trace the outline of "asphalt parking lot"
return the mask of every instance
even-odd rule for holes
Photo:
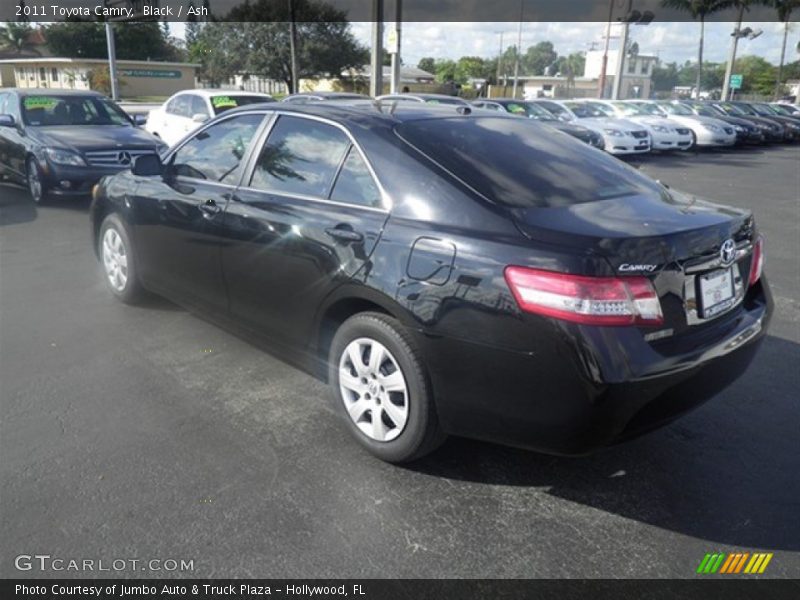
[[[89,243],[88,200],[35,207],[20,188],[0,185],[0,477],[0,577],[86,576],[92,573],[16,571],[13,558],[20,554],[44,554],[69,559],[193,559],[194,571],[182,575],[202,577],[691,577],[706,552],[775,551],[766,576],[800,578],[800,454],[797,440],[800,421],[800,146],[785,146],[632,159],[628,162],[670,185],[735,206],[753,208],[767,240],[766,270],[777,303],[771,333],[753,366],[735,385],[670,427],[588,458],[558,458],[466,440],[453,440],[419,463],[400,468],[382,463],[362,451],[338,422],[323,385],[226,332],[165,301],[154,299],[138,308],[117,303],[105,287]],[[160,576],[180,573],[126,571],[125,576]]]

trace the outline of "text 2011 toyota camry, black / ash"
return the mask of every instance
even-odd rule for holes
[[[408,461],[433,450],[449,433],[562,454],[581,454],[659,426],[710,398],[743,373],[766,334],[773,303],[763,272],[763,245],[751,213],[688,197],[647,178],[625,164],[562,133],[510,116],[473,113],[470,108],[364,102],[351,104],[261,105],[226,112],[166,154],[137,158],[132,170],[104,179],[93,192],[92,216],[95,247],[111,291],[123,301],[135,301],[145,289],[160,294],[270,348],[287,360],[330,382],[336,408],[355,438],[376,456],[391,462]]]

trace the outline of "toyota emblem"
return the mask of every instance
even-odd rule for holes
[[[117,158],[119,163],[123,165],[129,165],[132,160],[131,153],[124,151],[119,152]]]
[[[736,245],[733,239],[727,239],[722,245],[720,251],[720,256],[721,262],[723,266],[727,266],[731,265],[734,261],[736,257]]]

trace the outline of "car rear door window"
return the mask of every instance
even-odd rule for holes
[[[350,145],[349,139],[345,133],[336,127],[310,119],[282,115],[279,117],[260,153],[251,178],[250,187],[261,190],[327,198],[336,174]]]
[[[351,145],[348,154],[336,179],[331,195],[331,200],[376,208],[381,206],[381,195],[378,187],[366,163],[356,147]]]
[[[251,141],[264,117],[262,114],[247,114],[236,116],[216,123],[199,132],[177,150],[170,160],[172,174],[179,176],[235,185],[239,166],[245,158]]]
[[[196,115],[202,115],[207,118],[210,116],[206,103],[205,99],[200,96],[196,95],[191,95],[191,106],[190,111],[192,118]]]
[[[182,94],[175,97],[167,104],[166,112],[175,116],[190,117],[191,103],[190,96],[187,94]]]

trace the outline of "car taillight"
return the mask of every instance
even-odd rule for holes
[[[758,282],[762,274],[764,261],[763,241],[763,237],[759,236],[753,247],[749,279],[749,285],[751,286]]]
[[[508,265],[505,270],[505,279],[520,308],[528,312],[585,324],[600,325],[659,325],[664,322],[659,299],[650,281],[644,277],[587,277]]]

